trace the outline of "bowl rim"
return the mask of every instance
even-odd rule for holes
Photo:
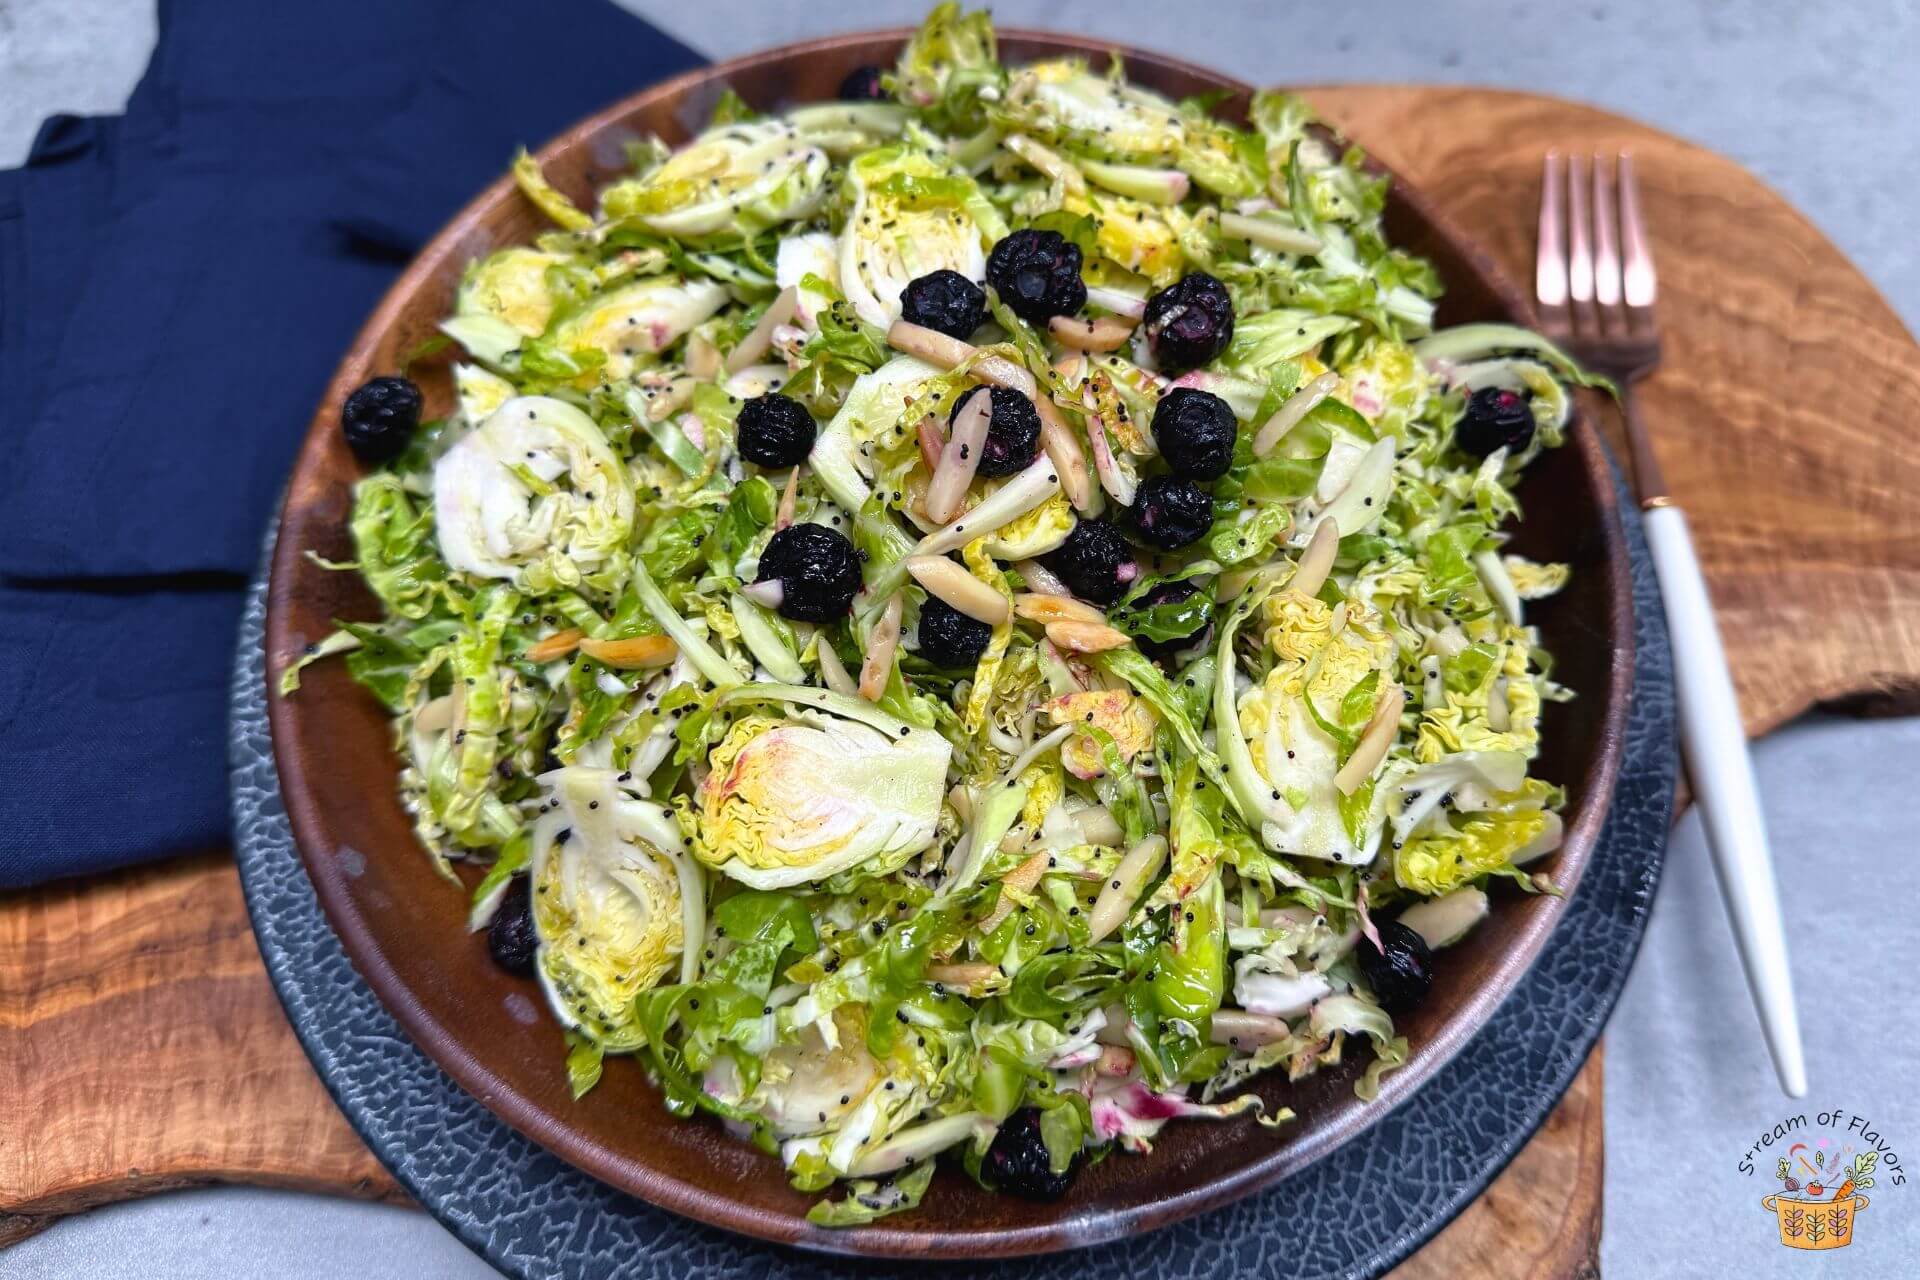
[[[322,908],[360,975],[429,1058],[512,1128],[586,1173],[672,1212],[748,1236],[825,1252],[878,1257],[981,1258],[1054,1252],[1121,1238],[1215,1208],[1277,1182],[1368,1130],[1447,1064],[1509,995],[1537,956],[1564,909],[1564,897],[1542,897],[1507,906],[1531,908],[1511,945],[1436,1033],[1425,1037],[1407,1065],[1386,1076],[1377,1099],[1177,1195],[1125,1208],[1081,1214],[1068,1209],[1049,1221],[1028,1226],[901,1231],[883,1219],[855,1230],[825,1230],[794,1216],[727,1199],[605,1145],[518,1091],[460,1036],[436,1020],[384,956],[381,943],[355,904],[338,860],[314,856],[326,843],[326,818],[292,750],[299,700],[276,696],[274,654],[291,652],[287,602],[306,550],[291,532],[296,494],[330,440],[340,401],[368,375],[369,352],[450,260],[471,257],[470,240],[488,213],[516,192],[512,176],[503,173],[474,196],[426,242],[357,331],[309,422],[279,516],[269,578],[265,635],[268,706],[275,765],[295,842]],[[1577,412],[1567,439],[1593,486],[1603,518],[1601,561],[1609,577],[1607,642],[1611,645],[1610,695],[1599,722],[1598,747],[1581,782],[1583,797],[1558,854],[1563,891],[1575,891],[1611,805],[1623,755],[1623,732],[1635,674],[1633,615],[1628,557],[1605,448]],[[646,101],[678,98],[746,71],[863,43],[907,40],[917,27],[892,27],[851,31],[785,44],[699,67],[637,90],[568,127],[533,153],[540,163],[617,128]],[[1517,324],[1534,324],[1533,304],[1482,246],[1435,209],[1418,187],[1370,156],[1392,180],[1394,195],[1468,263]],[[1107,55],[1215,82],[1235,94],[1251,93],[1254,86],[1183,59],[1074,34],[1022,27],[996,27],[998,39],[1062,55]]]

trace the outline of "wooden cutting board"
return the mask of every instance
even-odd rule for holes
[[[1542,97],[1469,89],[1330,86],[1309,95],[1330,120],[1422,185],[1446,215],[1481,238],[1520,279],[1529,273],[1540,154],[1547,148],[1636,151],[1660,270],[1668,366],[1641,395],[1675,494],[1690,509],[1752,733],[1764,732],[1820,702],[1906,710],[1920,704],[1920,513],[1901,498],[1920,487],[1920,459],[1907,452],[1899,415],[1920,401],[1920,352],[1884,301],[1820,234],[1760,181],[1726,159],[1613,115]],[[88,1206],[186,1185],[239,1181],[395,1201],[406,1198],[337,1112],[291,1033],[260,963],[230,858],[215,854],[0,897],[0,1243]],[[1488,1192],[1397,1272],[1397,1280],[1474,1276],[1567,1279],[1597,1275],[1603,1164],[1599,1051],[1546,1125]]]

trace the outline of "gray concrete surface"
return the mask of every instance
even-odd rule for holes
[[[1792,1140],[1818,1141],[1821,1111],[1847,1113],[1830,1130],[1837,1146],[1862,1143],[1847,1118],[1865,1117],[1909,1170],[1920,1166],[1920,1048],[1911,1025],[1920,997],[1920,897],[1906,805],[1920,758],[1920,721],[1865,723],[1812,718],[1762,742],[1757,759],[1782,880],[1815,1092],[1791,1107],[1774,1089],[1695,821],[1681,825],[1645,948],[1608,1035],[1605,1274],[1628,1280],[1787,1275],[1888,1276],[1920,1274],[1920,1192],[1882,1168],[1853,1246],[1819,1261],[1781,1249],[1761,1205],[1780,1146],[1762,1150],[1749,1177],[1740,1159],[1775,1124],[1805,1115]],[[1171,4],[1156,0],[1005,0],[993,6],[1001,22],[1103,32],[1264,82],[1415,81],[1494,84],[1585,99],[1657,124],[1733,156],[1777,186],[1845,249],[1913,327],[1920,318],[1920,259],[1910,211],[1920,193],[1920,6],[1898,0],[1808,6],[1776,0],[1597,0],[1577,5],[1501,0],[1356,1],[1345,5]],[[101,1280],[269,1275],[295,1280],[433,1280],[494,1274],[423,1214],[236,1187],[171,1195],[85,1214],[0,1254],[0,1278],[24,1280],[85,1275]],[[53,110],[118,110],[143,67],[155,27],[147,0],[0,0],[0,165],[18,163],[40,117]],[[695,6],[628,0],[630,6],[716,58],[801,36],[916,19],[924,6],[915,2]]]

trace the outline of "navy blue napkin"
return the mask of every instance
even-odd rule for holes
[[[516,146],[534,146],[594,109],[700,61],[695,53],[603,0],[434,0],[283,6],[232,0],[162,1],[157,51],[121,119],[54,118],[41,131],[27,167],[0,175],[0,436],[10,444],[0,535],[0,885],[18,885],[220,843],[225,838],[224,690],[242,589],[299,439],[341,351],[403,263],[467,198],[504,170]]]

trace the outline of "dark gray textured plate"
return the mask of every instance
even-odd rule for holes
[[[1082,1251],[995,1263],[996,1274],[1026,1280],[1067,1280],[1091,1273],[1176,1277],[1260,1273],[1310,1280],[1377,1275],[1414,1251],[1483,1190],[1545,1119],[1587,1057],[1620,991],[1640,942],[1665,848],[1677,769],[1668,635],[1633,502],[1622,491],[1619,500],[1633,566],[1637,661],[1625,756],[1610,816],[1583,877],[1547,946],[1514,993],[1464,1049],[1413,1097],[1354,1141],[1266,1192],[1146,1235]],[[888,1273],[887,1264],[804,1253],[751,1240],[671,1215],[591,1179],[510,1129],[416,1049],[355,971],[315,900],[282,809],[267,726],[263,656],[264,577],[256,579],[243,620],[233,682],[230,738],[235,842],[244,891],[265,962],[302,1045],[354,1128],[411,1194],[471,1248],[509,1274],[525,1278],[624,1275],[694,1280],[740,1276],[821,1277]],[[922,1263],[915,1270],[965,1275],[975,1266]]]

